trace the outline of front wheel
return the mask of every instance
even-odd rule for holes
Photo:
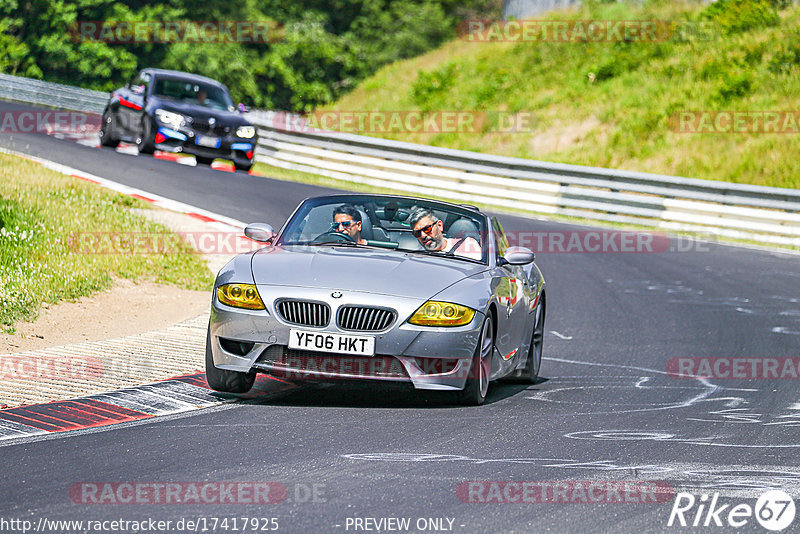
[[[137,140],[137,146],[140,154],[152,154],[155,150],[155,144],[151,123],[148,117],[144,117],[142,120],[140,132],[140,136]]]
[[[210,165],[214,160],[215,158],[211,157],[195,156],[195,159],[198,164],[206,165]]]
[[[541,301],[537,310],[537,316],[534,328],[525,366],[523,369],[516,371],[513,377],[521,382],[531,384],[535,383],[538,377],[541,365],[546,306],[545,294],[540,295]]]
[[[493,323],[491,317],[487,316],[484,321],[479,341],[473,358],[472,363],[465,387],[459,394],[459,403],[464,405],[475,406],[483,404],[487,395],[489,382],[489,377],[491,370],[492,353],[494,349],[494,332]]]
[[[119,138],[114,136],[114,131],[113,116],[107,111],[103,114],[102,121],[102,126],[99,132],[101,146],[112,147],[117,147],[120,142]]]
[[[245,171],[249,172],[254,164],[252,162],[244,163],[238,163],[234,163],[236,169]]]
[[[247,393],[252,387],[255,381],[256,373],[252,372],[247,373],[225,370],[217,368],[214,364],[211,346],[210,325],[207,333],[205,362],[206,370],[206,379],[209,386],[213,389],[217,391],[229,393]]]

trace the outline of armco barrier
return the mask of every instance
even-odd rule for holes
[[[256,160],[278,167],[299,170],[352,182],[428,196],[438,196],[500,208],[510,208],[536,213],[555,214],[621,223],[629,223],[669,230],[696,232],[781,245],[800,246],[800,191],[794,190],[545,162],[427,146],[357,135],[298,127],[303,119],[280,112],[256,111],[248,114],[248,118],[260,129]],[[0,74],[0,98],[81,111],[102,112],[109,95],[104,93]]]
[[[36,104],[60,109],[80,111],[102,113],[109,98],[109,94],[99,91],[88,90],[66,85],[59,84],[4,74],[0,74],[0,99]]]
[[[552,163],[419,145],[377,138],[305,128],[301,118],[274,112],[253,112],[249,117],[259,128],[258,160],[275,166],[305,171],[349,181],[419,194],[444,196],[453,199],[546,214],[556,214],[684,231],[697,232],[783,245],[800,246],[800,191],[581,166]]]

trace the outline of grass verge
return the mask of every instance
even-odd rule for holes
[[[422,56],[386,66],[332,106],[331,110],[371,112],[420,111],[472,111],[524,119],[514,131],[488,121],[478,132],[360,132],[417,143],[540,160],[788,188],[800,188],[800,119],[800,4],[780,9],[786,2],[763,0],[720,0],[711,4],[685,0],[647,0],[622,2],[585,1],[580,9],[550,15],[562,21],[663,21],[676,27],[670,37],[656,42],[618,40],[614,42],[571,41],[473,42],[458,39]],[[787,114],[778,126],[782,133],[725,132],[726,124],[694,123],[694,133],[681,132],[679,119],[684,111],[710,118],[721,112],[775,112]]]
[[[170,240],[176,247],[166,254],[90,253],[75,245],[75,237],[85,233],[172,234],[166,227],[149,221],[131,212],[130,208],[150,208],[146,203],[49,170],[36,163],[15,156],[0,154],[0,328],[11,333],[15,322],[34,320],[42,304],[75,299],[109,288],[115,278],[146,280],[199,290],[210,290],[213,280],[201,257],[188,245],[177,239]]]

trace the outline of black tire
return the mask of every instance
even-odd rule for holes
[[[209,165],[213,162],[215,158],[211,157],[195,156],[195,157],[197,164]]]
[[[544,328],[546,312],[546,303],[544,292],[540,297],[541,301],[538,306],[536,322],[533,329],[531,341],[526,360],[526,364],[524,368],[516,371],[512,376],[515,381],[529,384],[533,384],[537,381],[541,366]]]
[[[137,146],[140,154],[152,154],[155,150],[155,146],[154,137],[152,133],[152,127],[150,119],[146,116],[142,119],[140,136],[137,140]]]
[[[236,169],[238,170],[242,170],[248,172],[250,171],[253,165],[253,163],[238,163],[234,163]]]
[[[475,351],[465,387],[458,395],[458,400],[460,404],[470,406],[477,406],[484,403],[488,391],[489,379],[489,374],[491,370],[491,358],[494,348],[494,326],[491,317],[486,317],[483,324],[480,338]]]
[[[209,386],[213,389],[217,391],[229,393],[247,393],[253,386],[256,376],[255,372],[246,373],[219,369],[214,365],[211,347],[210,326],[207,333],[205,362],[206,370],[206,379]]]
[[[113,117],[107,110],[102,117],[102,125],[99,133],[100,137],[100,142],[102,146],[111,147],[117,147],[121,140],[113,135],[114,128],[113,123]]]

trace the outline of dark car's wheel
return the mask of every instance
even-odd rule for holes
[[[103,115],[101,128],[99,132],[101,146],[116,147],[120,144],[120,139],[114,136],[114,130],[113,117],[107,110]]]
[[[541,301],[538,307],[537,316],[527,357],[525,368],[516,371],[511,377],[517,381],[530,384],[535,383],[538,377],[541,365],[544,329],[546,310],[546,302],[544,293],[540,296]]]
[[[239,170],[250,171],[253,165],[253,163],[241,163],[235,162],[234,164],[236,169]]]
[[[197,164],[209,165],[213,162],[215,158],[211,157],[195,156],[195,157]]]
[[[154,136],[152,132],[152,127],[150,119],[147,117],[143,117],[141,125],[140,136],[137,140],[137,146],[140,154],[152,154],[155,149]]]
[[[246,393],[252,388],[256,376],[255,372],[246,373],[219,369],[214,365],[211,347],[210,326],[207,333],[205,362],[206,368],[206,379],[209,386],[216,391],[231,393]]]
[[[491,317],[487,317],[484,321],[480,338],[473,358],[472,363],[465,387],[459,394],[459,403],[464,405],[475,406],[483,404],[487,395],[489,382],[489,376],[491,369],[491,358],[494,347],[494,329]]]

